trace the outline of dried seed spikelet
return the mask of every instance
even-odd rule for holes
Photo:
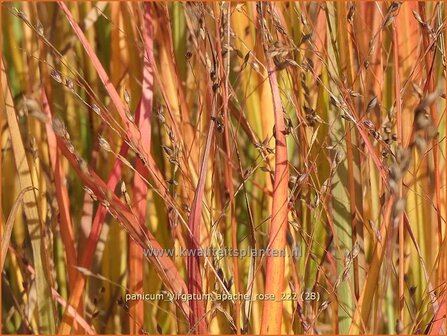
[[[20,118],[30,115],[34,115],[34,116],[39,118],[40,120],[41,118],[43,122],[48,122],[48,117],[41,112],[40,104],[35,99],[27,97],[26,95],[22,95],[19,100],[16,106],[16,109]]]
[[[160,107],[157,112],[157,117],[162,124],[166,123],[165,122],[165,119],[163,111],[163,109],[164,108]]]
[[[311,127],[315,126],[317,119],[315,110],[305,105],[304,104],[303,108],[305,112],[306,121],[308,126]],[[274,134],[276,133],[274,132],[273,132]]]
[[[399,187],[397,181],[393,179],[390,179],[389,181],[389,185],[390,189],[393,194],[397,194],[399,191]]]
[[[110,208],[110,202],[106,200],[102,200],[101,203],[102,207],[103,206],[108,212]]]
[[[97,199],[94,193],[89,187],[85,186],[83,188],[88,195],[89,193],[89,195],[92,199],[94,201],[98,200]]]
[[[347,16],[347,21],[351,24],[353,23],[354,15],[355,15],[356,7],[354,3],[350,1],[349,8]]]
[[[108,152],[112,152],[111,147],[107,140],[104,137],[100,136],[98,138],[100,147],[105,151]]]
[[[170,157],[169,160],[170,163],[176,167],[180,164],[179,163],[175,157]]]
[[[216,128],[218,132],[223,133],[224,129],[224,124],[223,117],[220,115],[216,117],[211,117],[211,121],[212,119],[215,123]]]
[[[39,36],[43,37],[45,32],[44,33],[44,28],[41,22],[39,20],[36,25],[36,30]]]
[[[351,121],[351,117],[347,114],[343,113],[342,115],[341,113],[341,118],[342,118],[348,121]]]
[[[349,94],[353,97],[362,97],[362,95],[360,93],[353,90],[349,90]]]
[[[334,284],[334,290],[336,290],[339,286],[342,280],[340,276],[339,276]]]
[[[93,111],[98,115],[102,114],[101,113],[101,110],[98,105],[97,106],[94,102],[92,105],[92,107]]]
[[[381,138],[381,136],[379,132],[375,130],[370,130],[370,134],[374,137],[374,140],[375,138],[378,142]]]
[[[170,147],[163,145],[162,146],[162,147],[164,151],[168,156],[172,156],[174,153],[173,149],[170,148]]]
[[[56,135],[57,136],[68,140],[69,138],[68,132],[67,131],[65,127],[65,125],[63,121],[57,117],[54,117],[52,122],[52,126],[53,130]]]
[[[185,211],[185,212],[189,214],[191,211],[191,209],[189,205],[185,204],[182,205],[184,206],[182,206]]]
[[[78,156],[77,155],[76,159],[80,169],[82,173],[86,175],[90,175],[90,173],[89,168],[87,163],[82,157]]]
[[[52,69],[50,74],[51,74],[52,77],[56,82],[61,83],[63,82],[62,76],[58,70],[54,69]]]
[[[346,268],[349,268],[352,262],[352,255],[350,251],[346,250],[345,252],[344,259],[344,264]]]
[[[131,98],[129,92],[126,90],[124,90],[124,99],[127,105],[130,105],[131,101]]]
[[[127,191],[126,185],[124,181],[122,181],[121,184],[121,192],[125,200],[127,205],[130,207],[131,206],[131,202],[130,197]]]
[[[70,142],[66,142],[66,144],[67,148],[70,153],[75,154],[75,149],[72,143]]]
[[[129,111],[126,111],[126,116],[128,120],[132,123],[136,122],[135,121],[134,115]]]
[[[66,78],[65,83],[67,87],[68,88],[72,91],[74,91],[74,84],[72,80],[68,78]]]
[[[289,189],[294,189],[295,186],[298,180],[298,177],[295,175],[291,175],[289,179]]]
[[[358,255],[360,252],[360,245],[358,241],[356,241],[352,250],[352,259],[355,259]]]
[[[298,46],[302,45],[302,44],[307,42],[311,39],[313,34],[311,33],[307,34],[303,34],[301,39],[298,45]]]
[[[413,11],[412,10],[413,14],[413,15],[418,22],[422,27],[426,27],[427,24],[423,21],[419,13],[414,10]]]
[[[404,148],[399,148],[396,154],[396,162],[390,167],[389,174],[389,185],[392,193],[397,194],[399,191],[399,183],[409,168],[411,160],[411,149],[407,148],[403,149]]]
[[[411,161],[411,150],[407,148],[403,149],[399,149],[397,153],[397,161],[400,167],[401,171],[405,173],[408,169]]]
[[[377,96],[374,96],[369,102],[367,106],[366,112],[367,111],[371,110],[377,106],[377,102],[378,102]]]
[[[415,93],[419,99],[422,99],[423,95],[423,91],[421,87],[417,84],[414,82],[412,82],[412,86]]]
[[[414,142],[418,150],[418,151],[422,152],[426,149],[427,145],[427,142],[424,137],[423,137],[419,134],[418,133],[415,137]]]
[[[330,304],[330,301],[326,300],[325,301],[324,300],[320,306],[319,311],[321,312],[327,309],[329,304]]]
[[[365,119],[367,120],[363,120],[363,122],[362,122],[364,126],[370,130],[375,130],[375,126],[371,120]]]
[[[38,150],[37,144],[36,142],[36,138],[34,136],[30,136],[29,143],[27,148],[32,155],[35,160],[37,158]]]
[[[392,126],[390,122],[386,122],[383,126],[383,130],[387,135],[388,133],[388,135],[392,133]]]
[[[395,218],[399,216],[405,208],[405,206],[407,202],[405,198],[401,197],[394,203],[393,216]]]
[[[16,7],[13,8],[13,9],[15,13],[16,16],[24,21],[28,23],[29,22],[28,18],[25,13]]]
[[[178,182],[174,179],[168,179],[166,182],[169,184],[176,186],[178,185]]]
[[[383,26],[386,27],[390,25],[394,20],[401,5],[401,3],[396,1],[393,1],[389,7],[387,12],[385,16]]]
[[[342,277],[343,281],[344,281],[349,278],[349,272],[350,270],[348,266],[343,272]]]
[[[132,169],[134,169],[130,162],[124,157],[123,156],[118,154],[118,156],[117,156],[119,160],[120,160],[128,167]]]
[[[416,109],[415,118],[415,123],[414,123],[416,131],[417,130],[422,130],[428,128],[432,123],[431,118],[427,111],[424,110],[426,109]]]
[[[396,162],[395,164],[394,164],[390,167],[389,178],[389,186],[393,194],[398,194],[399,190],[398,182],[401,180],[403,173],[400,167]]]
[[[435,100],[439,97],[440,93],[437,89],[436,91],[431,93],[424,97],[418,106],[416,107],[415,112],[415,126],[417,130],[422,129],[424,129],[428,127],[432,124],[431,116],[427,113],[426,109],[435,102]]]
[[[338,148],[335,153],[334,160],[335,161],[337,166],[344,160],[346,156],[345,154],[342,150],[338,150]]]

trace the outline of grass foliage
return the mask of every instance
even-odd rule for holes
[[[446,92],[446,7],[444,2],[342,2],[180,2],[158,3],[118,2],[1,2],[1,213],[2,333],[70,334],[219,333],[446,334],[446,291],[447,145]],[[180,256],[183,249],[283,250],[286,256],[224,255]],[[200,300],[126,300],[127,293],[212,295]],[[163,249],[175,251],[174,255],[154,255],[146,252]],[[246,295],[221,301],[217,295]]]

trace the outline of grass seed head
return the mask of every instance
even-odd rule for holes
[[[92,188],[91,190],[88,186],[84,186],[83,188],[86,193],[90,196],[93,201],[96,201],[97,200],[96,196],[92,190]]]
[[[375,96],[368,102],[367,106],[366,111],[370,111],[371,110],[377,106],[378,100],[377,96]]]
[[[124,99],[127,105],[130,105],[131,101],[131,98],[129,92],[126,90],[124,90]]]
[[[44,29],[44,28],[41,22],[39,20],[36,25],[36,30],[39,36],[44,37],[45,32]]]
[[[121,183],[121,192],[123,196],[125,199],[126,204],[130,207],[131,206],[131,202],[129,194],[127,190],[126,184],[123,180]]]
[[[68,89],[72,91],[74,91],[74,85],[73,81],[69,78],[66,78],[65,81],[65,83]]]
[[[100,116],[101,114],[101,110],[98,105],[97,106],[94,102],[92,105],[92,107],[93,111],[98,115]]]
[[[128,120],[132,123],[136,122],[135,121],[134,115],[129,111],[126,111],[126,116]]]
[[[100,147],[105,151],[107,152],[111,152],[112,151],[111,147],[109,143],[103,136],[99,136],[98,138]]]
[[[65,126],[64,122],[59,118],[58,117],[54,117],[52,123],[52,127],[54,132],[58,137],[66,139],[68,138],[69,139],[68,133]]]
[[[58,70],[54,69],[52,69],[50,73],[53,79],[57,82],[61,84],[63,81],[62,76]]]

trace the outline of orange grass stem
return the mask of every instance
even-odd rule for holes
[[[142,91],[142,96],[139,107],[137,123],[141,134],[144,135],[140,143],[145,153],[149,153],[151,145],[151,125],[153,94],[153,71],[150,60],[153,56],[153,28],[151,14],[151,7],[148,3],[144,3],[144,27],[143,31],[144,47],[144,59]],[[134,293],[138,293],[143,291],[144,264],[143,251],[137,242],[131,239],[129,243],[129,284],[130,290]],[[137,218],[143,227],[146,223],[146,214],[148,186],[143,178],[139,174],[135,174],[134,179],[134,199]],[[137,301],[130,309],[131,314],[130,321],[130,330],[131,334],[138,334],[144,322],[144,301]],[[144,172],[144,163],[137,157],[136,166],[137,171]]]
[[[204,197],[206,177],[209,158],[214,135],[216,108],[216,101],[217,97],[216,92],[211,93],[213,89],[209,80],[206,87],[206,93],[207,105],[211,110],[211,114],[209,120],[209,126],[206,138],[205,148],[200,165],[199,177],[191,208],[191,213],[188,222],[188,226],[192,235],[189,238],[189,246],[190,250],[197,250],[201,241],[200,233],[201,231],[202,203]],[[189,317],[190,327],[190,331],[196,334],[203,334],[207,333],[208,329],[205,313],[205,306],[203,300],[193,300],[189,302],[191,311]],[[190,294],[202,295],[202,283],[199,256],[196,254],[187,258],[188,280],[188,290]]]
[[[266,29],[264,26],[263,14],[258,12],[259,18],[259,23],[262,27],[261,32],[263,40],[264,51],[274,107],[275,131],[275,161],[271,223],[269,233],[269,248],[273,250],[284,250],[286,247],[286,234],[288,222],[288,184],[289,176],[287,160],[287,146],[285,134],[285,125],[279,87],[275,71],[275,67],[271,57],[268,52]],[[265,286],[265,293],[274,295],[277,300],[267,301],[264,302],[262,314],[261,334],[281,334],[282,312],[283,305],[281,299],[281,294],[283,290],[284,279],[285,257],[267,256],[267,264]],[[259,8],[264,5],[258,4]]]
[[[398,142],[402,145],[404,141],[403,137],[402,116],[401,96],[400,92],[401,90],[399,70],[399,46],[397,30],[393,23],[393,34],[392,38],[393,42],[394,70],[394,83],[397,118],[397,126]],[[404,262],[404,231],[403,212],[399,216],[398,232],[399,248],[399,272],[398,293],[399,299],[398,303],[399,319],[403,324],[404,316],[404,277],[405,273]],[[401,180],[399,187],[399,197],[402,197],[403,188]]]

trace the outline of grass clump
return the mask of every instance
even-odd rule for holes
[[[2,333],[231,334],[331,333],[336,334],[446,334],[446,235],[447,197],[445,87],[446,8],[444,2],[402,2],[180,2],[158,3],[118,2],[7,2],[1,4],[2,39],[1,80],[1,197]]]

